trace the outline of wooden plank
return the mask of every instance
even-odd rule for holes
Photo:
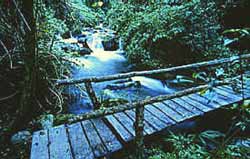
[[[155,129],[149,125],[147,121],[144,120],[144,129],[145,135],[148,134],[149,135],[153,133],[154,131],[155,133]],[[133,109],[134,110],[130,110],[123,112],[126,114],[130,117],[133,122],[135,122],[135,110]]]
[[[116,137],[103,121],[100,119],[91,119],[91,121],[94,125],[98,132],[103,142],[106,146],[107,147],[109,152],[114,152],[122,148],[122,145],[121,144]]]
[[[202,115],[204,112],[200,109],[192,105],[186,101],[182,98],[176,98],[172,100],[177,103],[183,107],[187,110],[191,112],[195,115]]]
[[[176,123],[165,114],[158,109],[156,108],[152,105],[146,105],[145,108],[147,110],[150,112],[151,112],[151,114],[158,118],[158,119],[166,124],[166,126],[168,126],[173,124]]]
[[[75,159],[83,159],[81,158],[88,159],[94,159],[94,155],[90,146],[83,130],[80,122],[77,123],[69,125],[67,125],[69,135],[69,139],[72,147],[72,151]]]
[[[107,149],[103,143],[102,142],[98,134],[93,125],[90,121],[91,120],[86,120],[81,122],[82,124],[82,126],[88,140],[94,154],[95,158],[101,157],[105,155],[106,153],[107,155]]]
[[[193,99],[189,96],[184,96],[180,99],[186,100],[185,101],[191,105],[195,106],[196,107],[202,111],[204,112],[208,112],[214,109],[212,108],[214,107],[207,105],[205,105]]]
[[[121,113],[115,113],[114,116],[130,133],[131,134],[134,136],[135,136],[135,131],[134,127],[133,123],[134,124],[132,120],[123,112],[119,112]]]
[[[176,122],[178,123],[179,122],[183,121],[183,119],[182,115],[181,115],[172,109],[168,107],[169,106],[162,103],[158,102],[158,103],[151,104],[153,105],[158,109],[164,113]]]
[[[219,107],[229,104],[228,103],[227,99],[226,99],[222,96],[215,92],[215,90],[212,90],[211,95],[205,94],[207,95],[202,95],[202,97],[203,97],[210,101],[211,103],[212,101],[219,104]]]
[[[60,126],[49,129],[49,140],[50,144],[49,148],[50,154],[50,159],[73,159],[72,152],[71,154],[70,144],[68,140],[68,135],[67,137],[66,129],[64,125],[60,125]]]
[[[164,129],[166,124],[161,121],[153,115],[147,110],[145,110],[144,115],[144,119],[153,127],[158,131],[162,130],[163,129]]]
[[[216,88],[213,88],[213,90],[216,94],[214,100],[213,98],[214,101],[219,103],[221,105],[219,106],[224,106],[234,103],[231,98],[227,97],[226,97],[222,95],[217,92],[216,93]]]
[[[242,98],[242,96],[241,92],[238,92],[234,91],[232,87],[228,85],[225,85],[218,88],[221,89],[236,95]]]
[[[221,87],[216,87],[219,89],[227,93],[227,95],[231,95],[230,96],[232,95],[236,98],[242,99],[242,94],[240,92],[236,92],[232,90],[232,87],[231,89],[227,89],[227,87],[225,86],[219,86]]]
[[[132,134],[126,129],[121,124],[113,115],[107,115],[109,116],[105,116],[105,117],[109,123],[114,129],[120,137],[124,142],[127,142],[133,139],[134,138]]]
[[[216,103],[218,104],[211,104],[216,107],[221,107],[223,104],[223,106],[228,104],[227,100],[222,96],[217,93],[213,90],[214,91],[210,92],[210,97],[208,97],[208,94],[204,95],[200,95],[199,93],[195,93],[190,96],[192,98],[195,100],[201,100],[205,102],[203,104],[207,104]],[[205,101],[204,100],[205,98]]]
[[[194,114],[189,111],[188,111],[178,104],[174,102],[171,100],[167,100],[163,102],[163,103],[177,112],[181,115],[182,115],[182,120],[188,119],[194,116]]]
[[[195,93],[196,94],[191,94],[187,96],[196,101],[197,101],[202,104],[213,108],[214,109],[221,107],[220,106],[220,104],[212,100],[209,100],[203,96],[199,95],[201,94]]]
[[[35,132],[34,133],[32,137],[32,139],[31,154],[30,159],[49,159],[49,153],[48,144],[49,144],[48,137],[48,131],[46,130],[43,130]]]
[[[231,87],[227,85],[228,86],[224,86],[220,89],[223,89],[230,92],[231,93],[232,93],[241,97],[242,99],[242,93],[241,92],[237,92],[232,89],[232,87]],[[248,90],[247,91],[245,87],[244,89],[244,94],[248,99],[250,96],[250,89]],[[242,90],[241,88],[240,90]]]
[[[231,102],[234,103],[238,101],[241,101],[242,98],[232,93],[230,93],[226,91],[222,90],[224,89],[219,89],[218,87],[213,89],[215,90],[215,91],[225,97],[229,99],[230,99]]]

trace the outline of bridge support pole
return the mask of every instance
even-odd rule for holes
[[[88,96],[89,94],[89,98],[90,98],[95,110],[99,109],[100,108],[100,104],[97,98],[93,88],[91,82],[86,82],[85,85]]]
[[[144,138],[143,134],[144,126],[144,106],[141,105],[137,105],[136,110],[135,128],[135,132],[136,138],[135,137],[136,150],[136,158],[138,159],[142,159],[146,158],[144,156]]]

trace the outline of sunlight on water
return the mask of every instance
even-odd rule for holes
[[[129,63],[124,55],[122,38],[120,38],[118,43],[119,47],[117,51],[105,51],[104,47],[102,42],[105,36],[109,36],[109,33],[101,30],[91,31],[87,36],[87,44],[93,52],[89,55],[85,55],[81,57],[70,59],[76,63],[81,67],[76,67],[72,73],[72,78],[93,77],[111,75],[131,71]],[[144,99],[145,97],[152,96],[156,96],[162,94],[167,94],[171,93],[175,91],[175,89],[168,88],[162,81],[156,79],[140,76],[135,76],[137,77],[132,77],[132,81],[138,81],[141,85],[141,87],[132,86],[127,88],[119,88],[112,90],[106,87],[110,84],[116,86],[116,82],[115,84],[114,81],[109,81],[96,84],[93,85],[97,95],[101,95],[104,91],[107,98],[124,98],[128,100]],[[79,98],[71,103],[69,112],[79,114],[92,110],[91,103],[88,98],[88,95],[83,97]],[[71,42],[75,43],[75,40],[68,40],[65,42]],[[124,86],[125,85],[130,83],[123,82]],[[72,92],[73,91],[78,88],[72,88]]]
[[[140,76],[139,76],[132,77],[132,80],[135,81],[139,81],[141,85],[152,90],[153,91],[164,93],[169,93],[173,92],[173,89],[171,89],[164,85],[163,84],[161,81],[151,78]]]

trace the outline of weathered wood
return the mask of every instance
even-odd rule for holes
[[[186,101],[182,98],[176,98],[172,99],[172,100],[182,106],[187,110],[191,112],[195,115],[202,115],[203,113],[204,112],[200,109],[192,105]]]
[[[166,105],[170,108],[178,113],[182,116],[182,120],[185,119],[189,119],[187,118],[193,117],[194,114],[189,111],[188,111],[178,104],[174,102],[171,100],[168,100],[161,102]]]
[[[154,132],[156,131],[147,123],[148,122],[144,120],[144,133],[145,135],[149,135],[153,133]],[[134,108],[133,110],[129,110],[124,112],[126,114],[130,117],[133,122],[135,122],[135,113]]]
[[[231,92],[233,94],[235,94],[241,96],[242,99],[242,93],[241,92],[237,92],[232,89],[232,87],[231,87],[227,85],[227,86],[222,87],[222,89],[226,89],[224,90]],[[247,88],[243,88],[245,89],[243,90],[245,95],[247,99],[248,98],[250,97],[250,85],[248,89]],[[241,90],[242,92],[242,89],[240,89]]]
[[[115,118],[130,132],[134,137],[135,135],[135,131],[134,127],[133,122],[124,112],[122,112],[114,114]]]
[[[135,122],[135,110],[133,106],[131,110],[124,110],[126,111],[118,114],[105,116],[109,125],[112,129],[107,127],[100,119],[93,119],[81,122],[84,123],[79,126],[79,123],[68,126],[68,136],[65,128],[63,125],[49,130],[46,138],[46,130],[45,132],[45,136],[40,137],[34,134],[33,138],[32,151],[31,157],[36,158],[38,154],[46,154],[42,156],[38,155],[45,158],[60,158],[64,159],[71,158],[86,158],[101,157],[121,148],[121,145],[117,139],[113,134],[118,135],[119,140],[125,143],[135,139],[135,137],[132,132],[133,130],[133,122]],[[151,104],[146,104],[144,112],[144,127],[140,135],[150,135],[167,128],[169,126],[181,122],[194,116],[202,114],[202,112],[206,112],[214,110],[223,106],[238,102],[242,99],[240,94],[235,92],[228,86],[220,86],[214,89],[217,96],[216,101],[211,101],[207,98],[197,93],[186,94],[180,97],[166,96],[160,98],[162,102],[158,102]],[[137,154],[140,158],[142,155],[142,149],[138,149]],[[147,101],[139,101],[142,103],[153,102],[147,99]],[[166,101],[161,99],[170,98],[172,99]],[[142,144],[142,142],[137,142],[137,146]],[[144,108],[141,106],[134,106],[137,108]],[[160,99],[157,98],[152,101],[157,101]],[[137,141],[143,141],[140,137]],[[51,143],[47,149],[46,146]],[[50,157],[46,157],[46,155],[50,155]],[[81,127],[85,127],[82,130]],[[70,152],[72,147],[72,153]],[[135,102],[134,104],[139,102]]]
[[[66,129],[64,125],[63,125],[49,129],[49,138],[50,146],[49,144],[50,159],[73,159],[73,157],[71,151],[70,145],[66,131]]]
[[[146,76],[150,75],[163,73],[172,72],[179,70],[183,70],[193,68],[198,68],[210,66],[217,65],[225,63],[233,62],[234,61],[239,60],[239,58],[243,59],[247,59],[250,58],[250,54],[247,54],[239,56],[234,56],[229,58],[225,58],[208,61],[201,62],[197,63],[179,66],[170,68],[154,70],[146,71],[138,71],[120,74],[106,76],[96,77],[87,78],[73,79],[56,80],[57,85],[66,85],[83,83],[88,82],[101,82],[120,79],[126,78],[130,78],[134,76]]]
[[[136,137],[135,135],[136,152],[136,158],[139,159],[143,159],[145,158],[144,149],[144,137],[143,133],[144,127],[144,106],[138,107],[140,106],[136,107],[136,117],[134,125],[135,125],[135,133]]]
[[[91,82],[86,82],[85,84],[87,94],[88,92],[89,98],[90,98],[95,110],[99,109],[100,108],[100,104],[93,89]]]
[[[81,115],[77,115],[73,117],[69,120],[69,123],[71,123],[88,119],[101,117],[106,115],[110,115],[116,113],[121,112],[135,108],[139,105],[141,106],[144,105],[152,104],[158,102],[171,99],[181,97],[190,94],[198,92],[208,88],[212,86],[206,85],[200,85],[202,86],[195,87],[180,91],[167,95],[162,95],[155,97],[148,98],[144,100],[126,104],[121,105],[114,107],[107,108],[103,110],[97,110],[93,112],[89,112],[85,114]],[[219,83],[215,85],[222,85],[226,83],[219,82]]]
[[[225,97],[222,95],[217,93],[214,89],[213,87],[213,92],[212,92],[214,96],[212,96],[211,100],[209,96],[203,96],[206,98],[213,101],[218,103],[220,106],[224,106],[230,104],[231,104],[231,102],[230,98]]]
[[[83,130],[80,122],[66,126],[68,127],[69,139],[72,147],[72,151],[75,159],[83,159],[81,158],[88,159],[94,159],[94,155],[92,150],[90,146]]]
[[[242,98],[242,94],[240,92],[234,91],[232,87],[227,85],[224,86],[219,88],[225,91],[230,92],[232,94],[234,94],[240,97],[241,98]]]
[[[200,110],[204,112],[207,112],[213,110],[214,107],[204,105],[195,100],[188,96],[183,96],[182,99],[186,101],[185,102],[189,103],[189,104],[194,106],[198,108]]]
[[[93,125],[90,121],[91,120],[86,120],[81,122],[82,124],[82,126],[87,138],[89,141],[89,143],[93,151],[95,158],[101,157],[106,155],[104,154],[108,154],[106,153],[108,152],[106,147],[105,146],[102,142],[99,135],[98,134]]]
[[[223,106],[228,105],[230,105],[228,104],[234,103],[235,99],[231,98],[233,97],[226,96],[219,90],[215,88],[213,89],[216,93],[216,95],[218,99],[214,101],[218,101],[222,106],[225,105]]]
[[[171,124],[175,123],[174,121],[161,111],[152,105],[146,105],[145,108],[147,111],[152,112],[150,113],[155,115],[153,116],[155,116],[160,120],[166,124],[166,126],[173,125]]]
[[[129,141],[133,139],[133,135],[126,129],[121,124],[113,115],[107,115],[109,116],[105,116],[105,117],[110,124],[111,128],[112,126],[113,128],[119,136],[123,141],[124,143]]]
[[[197,93],[193,94],[189,94],[191,95],[187,96],[194,100],[206,106],[209,106],[214,109],[221,107],[219,106],[221,105],[213,100],[208,99],[201,95]]]
[[[158,131],[160,131],[165,128],[166,123],[164,123],[164,122],[160,120],[154,115],[149,111],[146,109],[145,108],[144,115],[144,120],[146,120],[152,127]]]
[[[222,89],[219,88],[221,87],[214,88],[214,90],[219,94],[223,95],[225,97],[230,99],[230,101],[235,102],[235,101],[239,101],[243,98],[241,97],[240,97],[234,94],[228,93],[230,92],[225,91]]]
[[[121,144],[112,132],[107,126],[101,119],[91,119],[91,121],[94,125],[94,126],[98,132],[104,144],[108,149],[109,152],[111,153],[116,151],[122,148],[122,145]]]
[[[163,112],[177,123],[182,121],[183,118],[182,115],[181,115],[167,105],[166,105],[162,103],[158,102],[159,103],[155,103],[151,104],[153,105],[158,109]]]
[[[48,136],[48,130],[40,130],[42,131],[38,131],[34,133],[32,139],[31,154],[30,159],[49,159],[49,154],[48,143],[49,145]]]

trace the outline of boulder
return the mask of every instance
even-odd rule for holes
[[[88,48],[90,49],[87,43],[87,38],[85,37],[82,37],[78,38],[78,43],[82,45],[83,47]]]
[[[82,55],[88,55],[92,53],[93,51],[92,50],[88,48],[82,47],[81,49],[80,47],[79,54]]]
[[[71,38],[71,33],[72,32],[68,31],[66,32],[61,35],[63,39]]]
[[[119,45],[115,38],[113,38],[107,41],[102,41],[103,46],[105,51],[115,51],[119,49]]]
[[[23,144],[29,141],[32,137],[31,133],[28,131],[20,131],[18,132],[11,137],[11,143],[14,145]]]

